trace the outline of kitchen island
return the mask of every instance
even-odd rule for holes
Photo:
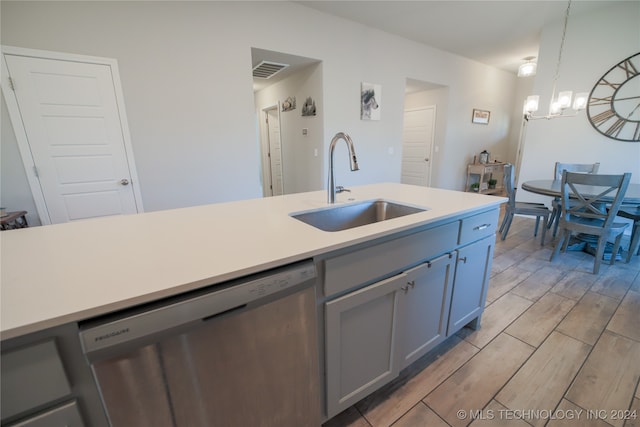
[[[331,304],[332,299],[346,300],[347,292],[362,292],[362,288],[393,275],[398,284],[388,288],[399,294],[405,276],[414,282],[422,276],[411,269],[424,262],[427,267],[443,265],[448,280],[443,289],[450,302],[456,258],[466,264],[468,256],[458,256],[468,244],[481,239],[488,242],[483,247],[482,272],[471,271],[482,280],[478,295],[484,301],[499,206],[505,198],[390,183],[354,187],[350,193],[340,193],[337,203],[381,199],[427,208],[422,212],[337,232],[326,232],[292,218],[291,214],[326,207],[326,191],[321,191],[100,219],[4,232],[1,237],[2,253],[1,339],[18,346],[45,331],[77,324],[81,321],[307,259],[313,259],[320,270],[318,285],[318,304],[321,324],[329,322],[331,313],[346,309],[344,304]],[[439,331],[437,340],[429,341],[432,346],[471,320],[480,320],[481,307],[470,313],[460,313],[459,321]],[[344,265],[353,262],[359,272],[370,260],[383,259],[379,264],[385,271],[366,268],[372,275],[344,276]],[[365,390],[330,404],[329,417]],[[412,353],[395,366],[396,370],[414,360],[417,354]],[[328,335],[319,337],[333,347],[337,339]],[[83,387],[90,387],[91,379],[80,378]],[[327,367],[335,363],[330,355],[326,361]],[[449,306],[440,315],[449,317]],[[325,349],[320,349],[323,367]],[[72,340],[74,334],[70,333],[64,340]],[[324,303],[329,315],[324,319]]]

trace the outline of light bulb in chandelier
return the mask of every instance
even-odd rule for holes
[[[572,95],[572,91],[563,91],[558,94],[557,102],[559,106],[560,109],[564,109],[567,108],[571,106]]]
[[[526,98],[524,105],[524,112],[527,113],[532,113],[537,111],[538,110],[539,102],[539,96],[537,95],[531,95]]]
[[[573,109],[577,111],[586,109],[589,96],[589,93],[585,92],[576,93],[573,104]]]

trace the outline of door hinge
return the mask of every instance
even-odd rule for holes
[[[9,86],[11,89],[11,90],[15,91],[15,87],[14,80],[9,76],[8,78]]]

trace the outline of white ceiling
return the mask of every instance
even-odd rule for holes
[[[539,35],[545,23],[563,20],[568,2],[556,0],[513,0],[509,1],[461,0],[371,1],[367,0],[313,1],[297,1],[297,3],[305,6],[394,34],[505,70],[515,72],[525,57],[538,55]],[[611,5],[619,0],[573,0],[569,17]],[[572,25],[570,17],[568,32]]]

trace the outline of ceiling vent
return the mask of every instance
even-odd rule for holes
[[[253,68],[253,77],[265,79],[268,79],[272,77],[276,74],[289,66],[289,64],[285,64],[272,62],[268,61],[263,61]]]

